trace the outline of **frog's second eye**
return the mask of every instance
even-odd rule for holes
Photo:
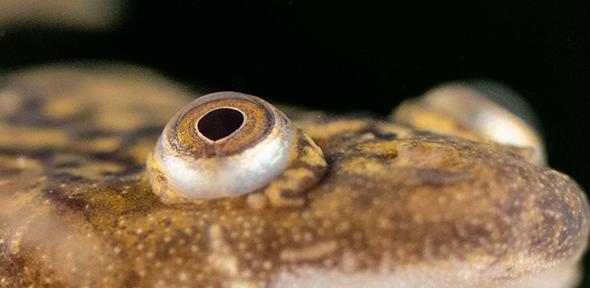
[[[285,171],[298,157],[300,149],[302,133],[295,127],[283,113],[262,99],[253,96],[232,92],[219,92],[200,97],[179,111],[167,124],[153,152],[149,157],[147,163],[148,172],[153,189],[165,202],[172,202],[196,199],[237,196],[259,190]],[[310,144],[318,156],[323,159],[321,152],[317,146]]]

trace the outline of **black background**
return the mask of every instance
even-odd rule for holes
[[[260,96],[267,99],[334,111],[368,110],[385,115],[401,101],[444,81],[474,78],[489,78],[506,84],[526,97],[538,113],[544,130],[551,166],[574,177],[586,190],[590,189],[590,143],[588,134],[590,87],[590,1],[572,2],[510,1],[502,4],[495,1],[417,2],[400,4],[395,1],[361,1],[354,3],[315,1],[211,1],[128,1],[122,13],[126,17],[114,29],[106,32],[90,32],[35,28],[3,31],[0,41],[0,69],[5,70],[56,61],[97,59],[125,61],[152,67],[171,77],[199,87],[205,86],[215,90],[236,90]]]

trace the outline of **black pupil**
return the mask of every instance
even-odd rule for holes
[[[226,137],[240,128],[244,121],[244,117],[241,112],[234,109],[226,108],[220,108],[209,112],[200,119],[197,124],[197,128],[202,135],[212,141],[216,141]]]

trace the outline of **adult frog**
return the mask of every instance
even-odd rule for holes
[[[541,139],[523,120],[462,84],[449,85],[400,106],[391,120],[355,115],[341,116],[287,107],[276,107],[259,98],[235,92],[220,92],[196,98],[198,93],[144,69],[118,65],[56,66],[20,71],[3,77],[0,89],[0,287],[572,287],[578,279],[578,265],[587,243],[590,211],[583,192],[572,179],[545,166]]]

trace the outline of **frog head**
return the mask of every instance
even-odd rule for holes
[[[391,119],[354,115],[341,115],[273,105],[258,97],[234,92],[219,92],[190,100],[195,93],[146,70],[126,67],[76,68],[60,66],[22,72],[6,77],[0,95],[0,129],[0,280],[7,285],[181,287],[570,287],[577,277],[577,264],[586,246],[590,214],[584,193],[571,178],[545,166],[540,137],[522,120],[465,85],[446,86],[401,105]],[[482,119],[490,120],[511,133],[490,133]]]

